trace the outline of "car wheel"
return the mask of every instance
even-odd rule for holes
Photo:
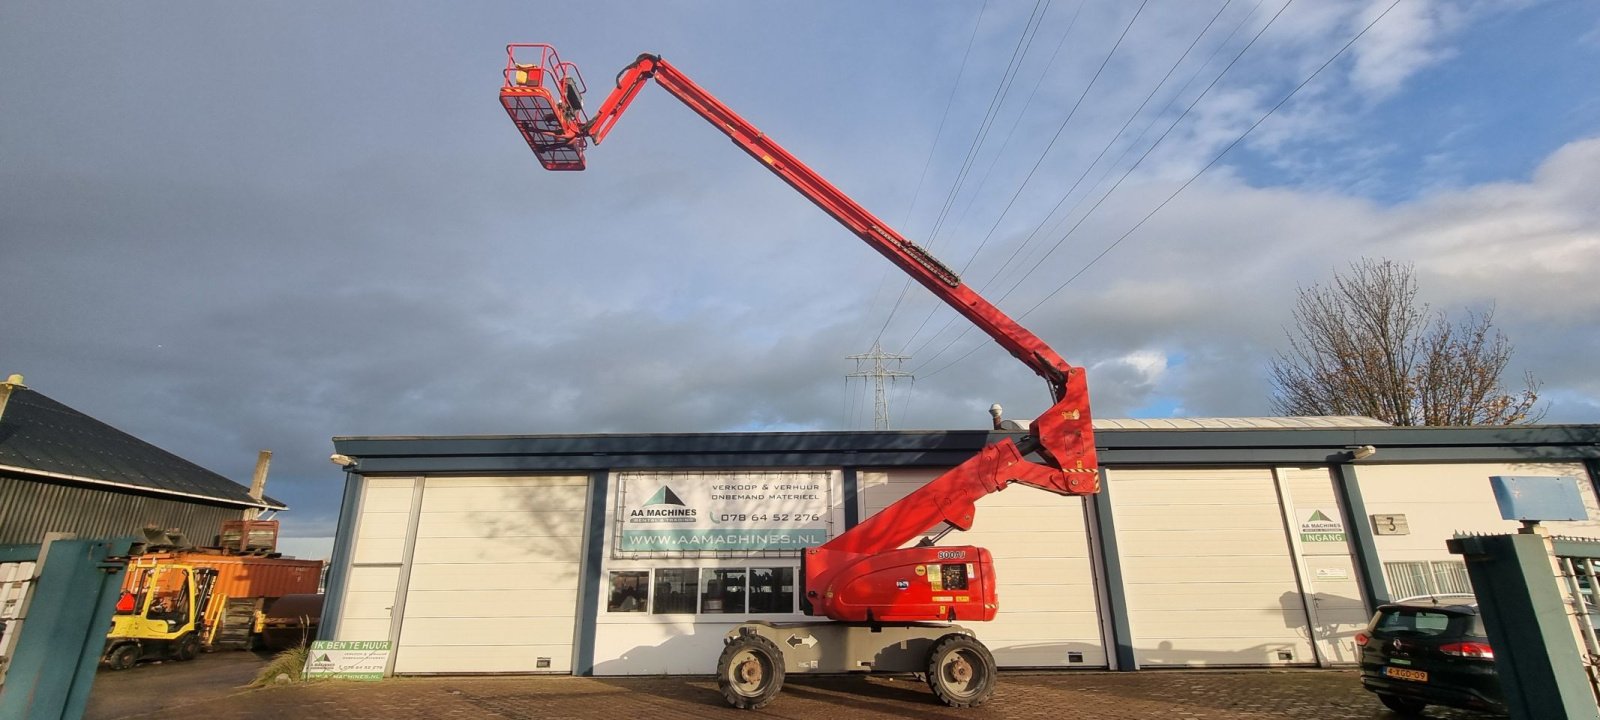
[[[118,671],[130,669],[136,664],[140,656],[140,650],[137,644],[127,643],[116,647],[107,654],[104,662],[108,669]]]
[[[762,708],[776,699],[785,678],[785,665],[781,650],[773,642],[762,636],[752,634],[739,636],[728,641],[719,659],[717,673],[719,689],[726,700],[733,707],[752,710]]]
[[[1396,713],[1406,716],[1418,716],[1428,704],[1419,700],[1391,695],[1379,694],[1379,698],[1383,705]]]
[[[942,703],[951,707],[977,707],[989,699],[995,690],[996,679],[996,664],[989,650],[975,638],[961,634],[950,634],[937,641],[929,655],[927,674],[928,685]]]

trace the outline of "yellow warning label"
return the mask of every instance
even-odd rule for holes
[[[914,571],[916,575],[920,577],[926,575],[926,568],[922,565],[916,565]]]

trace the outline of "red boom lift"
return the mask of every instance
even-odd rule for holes
[[[591,117],[581,102],[586,87],[576,67],[545,44],[509,44],[500,101],[541,163],[548,170],[584,170],[587,143],[600,144],[650,78],[725,134],[733,142],[976,325],[1047,381],[1054,403],[1019,441],[1000,440],[867,520],[802,555],[802,610],[830,621],[781,624],[750,621],[729,632],[717,671],[722,694],[736,707],[758,709],[775,699],[786,673],[864,671],[925,673],[930,687],[944,704],[966,707],[982,704],[994,690],[995,666],[991,653],[968,630],[949,622],[993,620],[998,606],[992,556],[982,548],[934,546],[930,538],[912,547],[901,547],[938,526],[970,530],[977,500],[1017,482],[1062,495],[1089,495],[1100,489],[1084,373],[967,286],[948,267],[889,227],[660,57],[644,53],[619,73],[615,88]]]

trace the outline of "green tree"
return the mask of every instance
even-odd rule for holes
[[[1531,423],[1543,416],[1537,405],[1539,383],[1527,373],[1522,391],[1508,392],[1500,381],[1514,350],[1510,342],[1493,326],[1493,311],[1469,313],[1464,321],[1453,324],[1444,312],[1431,313],[1428,305],[1416,302],[1417,286],[1413,266],[1386,260],[1363,259],[1351,264],[1348,273],[1336,273],[1331,284],[1300,288],[1293,312],[1295,327],[1288,332],[1289,348],[1271,361],[1275,410],[1286,415],[1363,415],[1401,426],[1450,426]]]

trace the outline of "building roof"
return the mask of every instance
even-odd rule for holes
[[[1388,423],[1373,418],[1361,416],[1288,416],[1284,417],[1190,418],[1153,418],[1115,419],[1095,418],[1093,424],[1096,429],[1139,430],[1257,429],[1338,428],[1388,427]]]
[[[0,470],[105,488],[117,488],[125,491],[191,498],[203,502],[284,510],[286,505],[267,496],[262,502],[250,497],[247,487],[119,430],[33,390],[19,385],[13,391],[0,416]]]

